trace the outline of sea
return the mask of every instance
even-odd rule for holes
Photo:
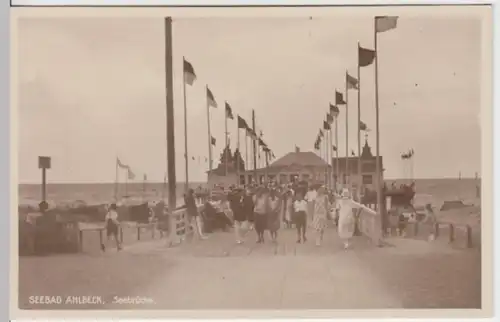
[[[94,205],[109,204],[115,200],[115,183],[92,183],[88,184],[76,183],[68,184],[56,183],[52,184],[48,183],[46,187],[46,197],[47,201],[51,207],[55,206],[88,205]],[[138,203],[150,201],[157,201],[168,198],[168,187],[163,183],[127,183],[129,184],[119,183],[117,193],[118,200],[124,201],[124,203]],[[40,184],[18,184],[18,203],[20,207],[30,206],[35,208],[41,200],[42,191]],[[176,185],[177,204],[183,200],[183,196],[185,189],[185,183]],[[206,187],[206,183],[196,182],[189,184],[190,188]]]
[[[480,184],[480,179],[458,178],[456,179],[415,179],[416,185],[416,192],[415,201],[417,205],[429,203],[439,208],[445,200],[461,200],[465,203],[480,206],[480,199],[477,194],[477,188]],[[86,205],[107,204],[114,200],[115,183],[79,184],[49,184],[46,191],[47,200],[51,206],[57,205],[88,204]],[[130,183],[118,185],[118,193],[119,199],[124,198],[134,201],[157,201],[168,197],[168,190],[163,183]],[[37,206],[41,199],[41,184],[18,184],[19,206]],[[183,183],[176,186],[177,199],[182,201],[185,184]],[[397,186],[410,181],[401,179],[402,180],[385,180],[389,187],[394,181]],[[200,186],[206,187],[206,183],[190,183],[190,188],[195,189]]]

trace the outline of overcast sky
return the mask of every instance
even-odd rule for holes
[[[18,59],[19,63],[19,182],[38,182],[40,176],[36,161],[39,155],[51,155],[53,164],[48,177],[51,182],[114,182],[116,156],[131,166],[139,179],[145,172],[150,180],[162,181],[166,168],[165,116],[164,27],[162,18],[24,18],[19,21]],[[212,89],[220,108],[211,110],[212,135],[218,140],[213,160],[218,161],[224,139],[224,101],[228,101],[236,113],[250,122],[251,110],[255,109],[258,130],[263,130],[265,140],[278,158],[293,150],[296,144],[303,151],[312,151],[315,138],[334,96],[335,88],[345,91],[345,69],[356,77],[357,41],[364,47],[373,48],[373,20],[369,16],[344,18],[196,18],[175,19],[173,28],[174,90],[177,181],[184,181],[182,56],[191,62],[198,76],[197,82],[187,90],[189,154],[197,159],[190,162],[190,180],[204,181],[208,153],[205,84]],[[399,156],[411,147],[415,150],[414,175],[420,178],[456,177],[461,170],[463,176],[473,177],[476,171],[480,172],[480,129],[478,118],[480,109],[481,21],[477,18],[407,18],[400,16],[397,29],[378,35],[381,148],[387,178],[403,177],[406,169]],[[361,118],[371,129],[375,128],[374,89],[374,67],[361,69]],[[349,149],[357,149],[357,92],[349,90]],[[342,157],[345,153],[345,108],[341,107],[339,123],[339,150]],[[236,121],[229,122],[233,150],[236,143]],[[372,130],[368,140],[375,154],[375,134]],[[242,132],[241,145],[244,156],[245,146]]]

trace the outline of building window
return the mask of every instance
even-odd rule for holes
[[[246,180],[245,175],[241,175],[240,178],[240,183],[241,185],[245,185],[246,183],[245,178]]]
[[[302,174],[302,180],[306,180],[305,181],[309,180],[310,176],[309,174]]]
[[[281,174],[279,177],[279,182],[281,183],[285,183],[289,182],[287,180],[287,175],[285,174]]]
[[[363,184],[372,184],[372,175],[364,175],[363,174],[362,179]]]

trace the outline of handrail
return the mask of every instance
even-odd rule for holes
[[[188,224],[186,211],[187,211],[185,207],[181,207],[168,214],[168,228],[166,234],[169,240],[168,244],[173,245],[180,243],[185,240],[187,235],[193,231],[192,225],[187,226]],[[160,222],[154,222],[152,223],[138,223],[134,225],[120,225],[119,230],[119,237],[121,242],[123,242],[123,230],[127,228],[136,229],[137,242],[141,240],[141,234],[144,228],[151,229],[152,238],[155,239],[155,231],[160,230],[159,238],[164,238],[164,230],[160,229]],[[103,241],[103,233],[106,228],[104,223],[99,223],[97,227],[80,227],[79,222],[77,226],[78,234],[78,247],[80,252],[83,251],[83,232],[98,232],[101,245]],[[200,213],[204,211],[204,204],[198,204],[198,210]]]

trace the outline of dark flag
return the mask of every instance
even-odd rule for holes
[[[354,150],[351,150],[351,155],[354,156],[355,156],[355,154]]]
[[[216,144],[216,138],[212,137],[211,138],[211,143],[214,147]]]
[[[337,117],[339,113],[339,110],[337,106],[333,105],[330,102],[330,113],[333,117]]]
[[[248,127],[247,130],[247,135],[251,137],[254,140],[258,139],[257,138],[257,136],[254,130]]]
[[[238,115],[238,128],[241,129],[248,129],[248,126],[246,121]]]
[[[217,108],[217,104],[213,94],[209,88],[207,86],[207,97],[208,105],[213,107],[216,108]]]
[[[329,130],[331,129],[330,124],[326,121],[324,121],[323,125],[323,129],[325,130]]]
[[[339,105],[345,105],[346,103],[343,98],[343,94],[337,91],[335,91],[335,99],[336,103],[334,104]]]
[[[228,118],[232,120],[234,120],[234,118],[233,114],[232,109],[228,103],[226,101],[225,106],[226,119],[227,118]]]
[[[369,129],[368,129],[366,124],[364,122],[360,121],[359,124],[360,131],[370,132],[369,131],[371,130]]]
[[[259,138],[258,141],[259,145],[263,147],[267,147],[267,146],[261,138]]]
[[[185,81],[188,85],[193,85],[193,84],[196,79],[196,75],[193,67],[191,64],[191,63],[184,59],[183,62],[183,66]]]
[[[347,85],[348,89],[358,89],[358,81],[355,77],[351,76],[347,73],[346,76]]]
[[[321,139],[324,135],[323,131],[320,129],[319,132],[319,136]]]
[[[333,151],[335,151],[336,153],[337,149],[337,148],[334,144],[332,147]]]
[[[373,62],[376,54],[374,50],[366,49],[359,46],[358,47],[358,63],[360,67],[365,67],[371,65]]]

